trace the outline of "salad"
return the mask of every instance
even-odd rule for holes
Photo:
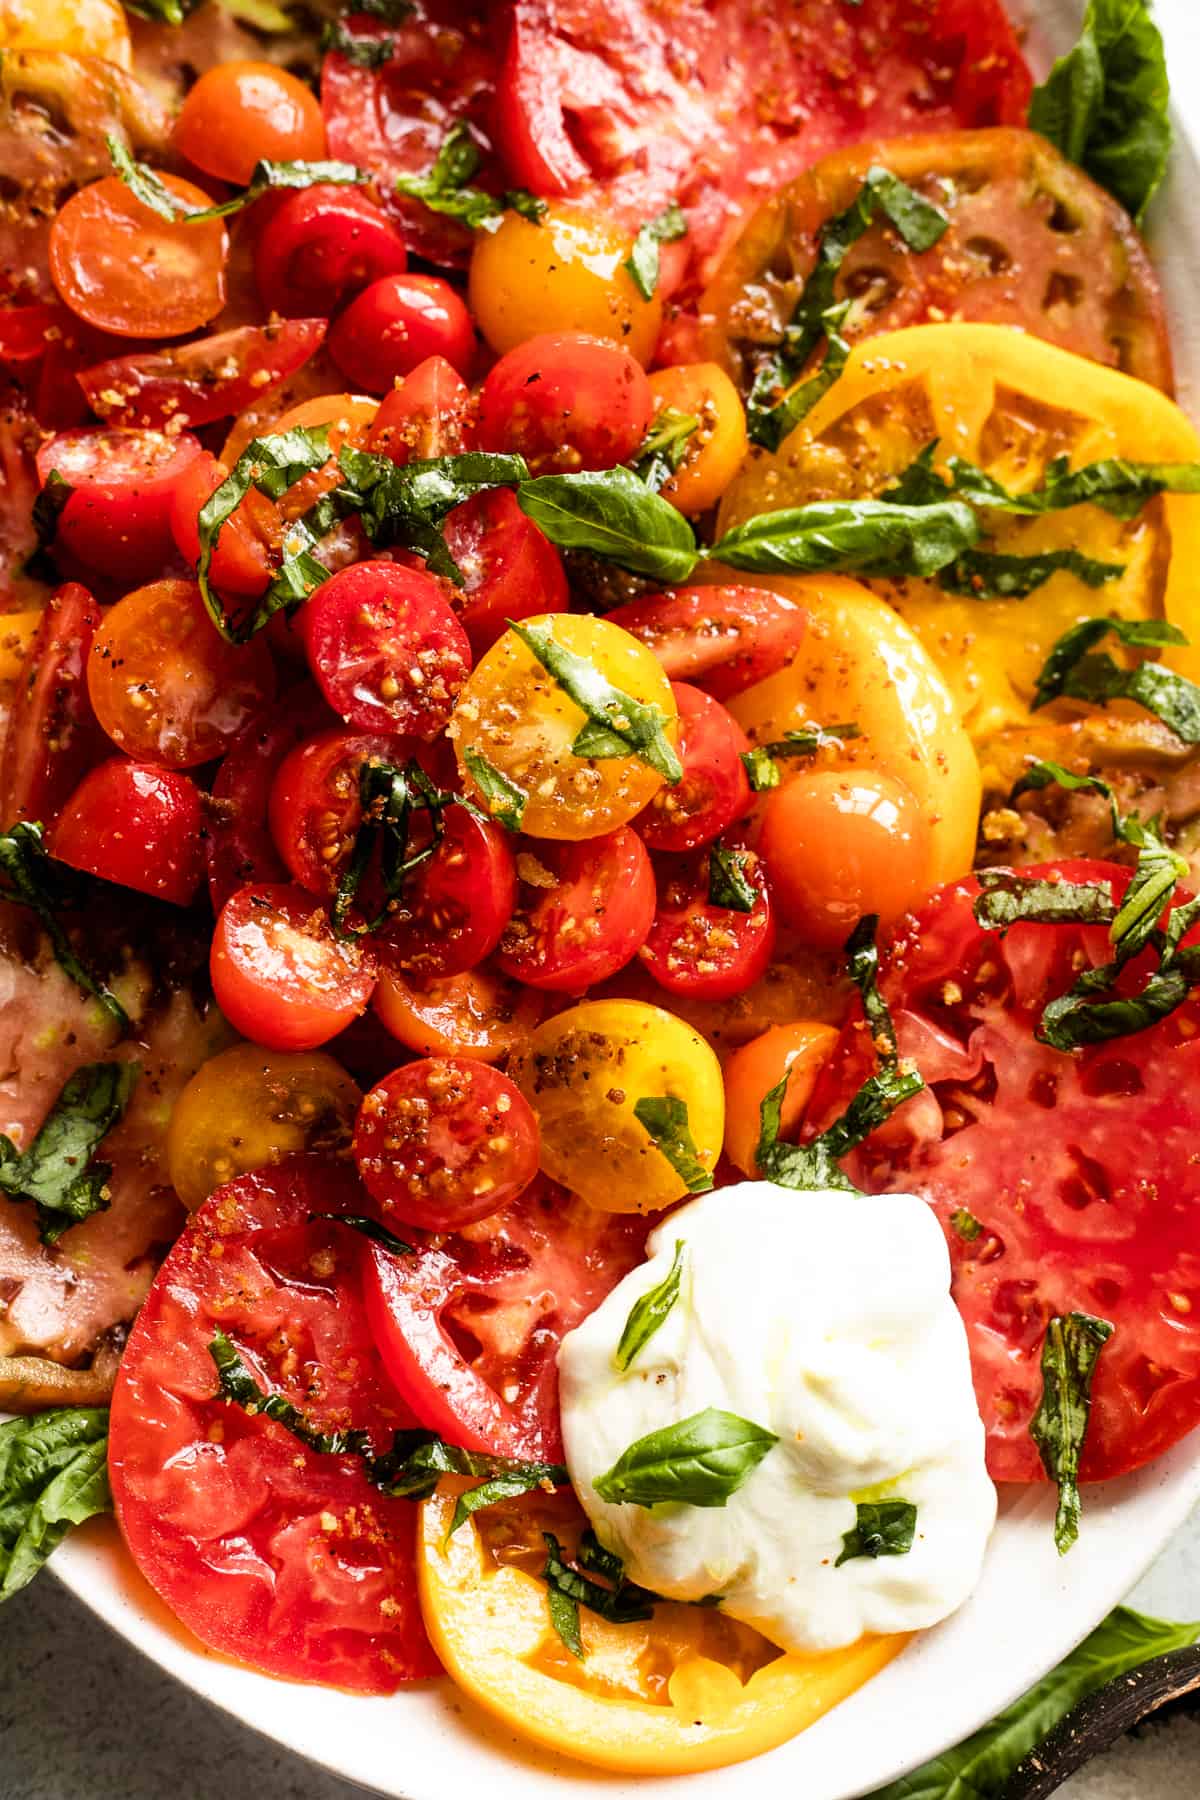
[[[135,1566],[199,1644],[272,1676],[375,1696],[447,1677],[516,1733],[583,1761],[634,1774],[709,1770],[774,1748],[842,1701],[974,1592],[997,1514],[997,1483],[1051,1485],[1059,1553],[1086,1534],[1088,1485],[1148,1465],[1200,1423],[1200,840],[1199,437],[1173,399],[1169,323],[1139,228],[1170,154],[1163,47],[1146,5],[1090,0],[1079,43],[1036,88],[1000,0],[562,1],[364,0],[360,10],[259,0],[0,0],[0,604],[0,1408],[0,1601],[26,1585],[72,1526],[111,1508]]]

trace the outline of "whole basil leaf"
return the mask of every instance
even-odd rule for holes
[[[1029,1428],[1048,1477],[1058,1485],[1059,1495],[1054,1531],[1058,1554],[1064,1554],[1077,1542],[1081,1512],[1078,1472],[1090,1414],[1092,1380],[1100,1353],[1115,1331],[1111,1322],[1082,1313],[1075,1312],[1050,1319],[1045,1331],[1041,1362],[1044,1392]]]
[[[593,1485],[599,1498],[613,1504],[633,1504],[648,1508],[664,1502],[703,1507],[724,1507],[778,1441],[777,1435],[730,1412],[709,1407],[684,1420],[648,1434],[635,1441]]]
[[[924,506],[908,506],[880,500],[822,501],[756,516],[726,533],[705,554],[710,560],[750,572],[790,574],[847,571],[884,576],[932,577],[950,565],[976,544],[981,531],[973,509],[959,500]]]
[[[9,1599],[36,1575],[71,1527],[111,1508],[107,1472],[108,1412],[107,1408],[63,1408],[0,1424],[0,1604]]]
[[[38,920],[49,941],[56,962],[83,993],[95,1000],[121,1035],[130,1029],[130,1019],[117,997],[79,958],[57,915],[79,898],[65,887],[64,878],[69,873],[46,854],[42,825],[21,821],[0,835],[0,900],[28,908]]]
[[[516,491],[520,506],[549,540],[560,548],[589,551],[631,571],[672,585],[687,581],[699,560],[694,533],[687,518],[628,469],[619,467],[609,470],[542,476],[523,481]]]
[[[0,1134],[0,1190],[11,1200],[35,1205],[42,1243],[53,1246],[70,1226],[111,1205],[106,1184],[113,1171],[110,1163],[93,1161],[96,1148],[123,1115],[142,1068],[138,1061],[97,1062],[82,1066],[67,1080],[28,1149],[19,1152],[8,1137]]]
[[[569,698],[581,709],[587,720],[572,745],[573,754],[582,758],[605,758],[635,755],[654,769],[672,786],[682,779],[682,765],[663,728],[667,721],[658,707],[644,703],[608,682],[591,662],[555,641],[552,625],[531,625],[509,620],[509,627]]]
[[[915,1534],[918,1510],[914,1504],[900,1499],[878,1502],[858,1502],[856,1508],[856,1524],[843,1535],[843,1548],[833,1566],[840,1567],[848,1561],[863,1557],[874,1558],[907,1554],[911,1549]]]
[[[614,1363],[619,1371],[626,1372],[639,1353],[651,1339],[671,1312],[679,1298],[685,1250],[684,1242],[677,1239],[672,1264],[664,1279],[640,1296],[631,1309],[614,1354]]]

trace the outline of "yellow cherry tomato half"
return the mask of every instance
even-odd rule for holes
[[[181,1092],[169,1121],[166,1149],[172,1183],[184,1205],[194,1211],[215,1188],[243,1173],[268,1166],[303,1150],[338,1152],[349,1148],[362,1091],[333,1057],[320,1052],[277,1052],[239,1043],[203,1064]]]
[[[662,495],[687,515],[698,515],[715,505],[738,472],[749,448],[744,408],[732,380],[716,362],[669,366],[650,375],[649,384],[656,408],[650,434],[666,422],[663,414],[674,413],[696,420],[695,429],[685,438],[679,466],[661,488]]]
[[[537,1573],[546,1563],[542,1531],[551,1532],[572,1557],[585,1519],[570,1496],[535,1497],[479,1511],[450,1536],[455,1493],[442,1491],[420,1508],[418,1579],[425,1624],[438,1655],[459,1687],[505,1726],[561,1754],[617,1772],[641,1775],[685,1774],[721,1767],[761,1754],[798,1734],[880,1671],[909,1641],[903,1636],[867,1637],[842,1650],[811,1656],[780,1652],[757,1632],[723,1616],[719,1609],[660,1603],[649,1621],[616,1625],[581,1607],[582,1662],[569,1652],[551,1626],[546,1586]]]
[[[48,50],[98,58],[127,70],[133,65],[129,26],[120,0],[0,0],[0,50]]]
[[[539,334],[565,331],[582,332],[624,344],[641,363],[651,360],[662,321],[662,300],[643,298],[625,265],[633,247],[633,238],[614,223],[575,207],[552,204],[536,223],[510,210],[494,233],[476,233],[469,278],[469,299],[477,324],[491,348],[501,355]]]
[[[609,832],[632,820],[663,786],[663,777],[641,753],[592,757],[577,755],[572,747],[592,720],[513,629],[508,630],[476,665],[463,689],[449,730],[463,774],[484,805],[490,798],[472,772],[472,762],[479,757],[524,797],[523,830],[536,837],[575,841]],[[653,652],[619,627],[597,617],[565,613],[524,619],[521,631],[548,632],[553,646],[582,661],[609,687],[659,712],[665,738],[673,745],[677,732],[677,708],[667,677]]]
[[[773,1026],[733,1052],[724,1065],[726,1114],[725,1153],[751,1179],[760,1175],[756,1155],[761,1129],[760,1109],[765,1096],[787,1076],[781,1111],[780,1136],[786,1140],[792,1139],[805,1114],[822,1067],[840,1036],[835,1026],[815,1021],[803,1021],[792,1024]]]
[[[663,1008],[637,1000],[588,1000],[540,1024],[511,1070],[538,1117],[544,1172],[599,1209],[618,1212],[655,1212],[688,1193],[686,1177],[635,1111],[641,1101],[681,1101],[686,1109],[686,1126],[699,1166],[711,1173],[721,1149],[724,1124],[724,1092],[718,1058],[699,1033]]]

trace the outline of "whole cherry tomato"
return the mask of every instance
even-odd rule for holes
[[[653,401],[646,375],[634,357],[621,346],[580,332],[535,336],[500,358],[485,380],[480,399],[479,437],[484,449],[522,454],[535,473],[609,468],[630,460],[645,437],[653,412]]]
[[[200,792],[188,776],[174,771],[116,756],[91,771],[74,792],[48,836],[48,847],[52,856],[84,872],[179,905],[188,905],[198,888],[203,872],[203,816]]]
[[[326,140],[320,105],[310,88],[296,77],[272,63],[246,60],[223,62],[205,71],[187,93],[174,128],[174,143],[179,152],[204,173],[235,185],[248,184],[258,161],[313,161],[325,156]]]
[[[385,393],[398,377],[407,376],[429,357],[441,356],[461,373],[467,372],[473,359],[475,344],[474,328],[468,310],[455,290],[439,277],[416,274],[395,274],[381,278],[362,290],[336,319],[329,335],[329,350],[345,378],[368,393]]]

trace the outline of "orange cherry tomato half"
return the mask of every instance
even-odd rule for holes
[[[118,756],[93,769],[74,792],[49,835],[48,848],[54,857],[84,872],[179,905],[190,904],[203,873],[203,815],[200,792],[188,776]]]
[[[296,77],[274,64],[255,61],[232,61],[219,64],[203,73],[187,94],[174,129],[174,143],[179,152],[204,173],[235,185],[248,184],[258,161],[320,160],[326,154],[326,139],[320,105],[312,91]]]
[[[120,336],[167,338],[194,331],[216,317],[225,303],[228,235],[220,219],[194,223],[165,220],[138,200],[122,179],[111,175],[78,190],[57,213],[49,238],[49,257],[52,280],[63,302],[89,324]],[[209,196],[189,182],[165,174],[160,177],[172,195],[194,211],[211,205]]]
[[[829,1024],[806,1021],[771,1027],[729,1055],[723,1069],[726,1105],[724,1146],[726,1155],[748,1178],[760,1175],[755,1154],[761,1133],[760,1109],[765,1096],[786,1077],[787,1082],[781,1110],[780,1136],[787,1141],[796,1137],[821,1071],[837,1043],[839,1032]]]
[[[240,889],[226,902],[218,919],[211,952],[210,969],[214,995],[227,1020],[244,1036],[272,1050],[312,1049],[328,1041],[366,1010],[376,978],[375,954],[365,940],[335,936],[327,909],[301,888],[278,884],[251,884]]]
[[[388,1032],[402,1044],[420,1055],[461,1055],[492,1063],[522,1048],[543,1017],[547,1001],[541,993],[484,965],[453,976],[417,981],[384,964],[373,998],[374,1011]]]

